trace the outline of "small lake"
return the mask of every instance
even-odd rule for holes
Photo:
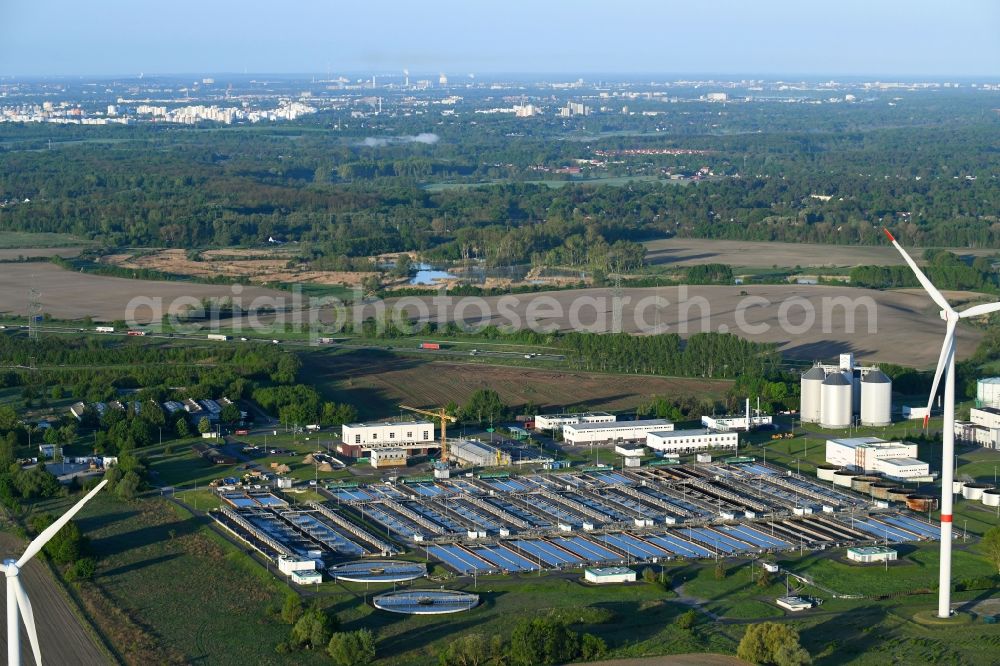
[[[436,281],[441,280],[454,279],[456,276],[444,270],[438,269],[429,264],[421,263],[414,264],[416,271],[409,282],[410,285],[433,285]]]

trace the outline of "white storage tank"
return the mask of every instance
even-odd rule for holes
[[[982,494],[981,500],[984,505],[994,507],[1000,507],[1000,489],[991,489],[987,490],[984,490]]]
[[[826,375],[822,367],[816,366],[801,375],[801,393],[800,414],[802,423],[819,423],[821,416],[821,388]]]
[[[827,463],[822,463],[817,466],[816,472],[819,480],[826,481],[834,481],[834,474],[842,469],[840,466]]]
[[[819,425],[824,428],[846,428],[851,425],[852,411],[852,384],[850,379],[844,374],[840,372],[831,372],[822,383],[821,392],[822,411]]]
[[[852,487],[853,478],[860,475],[859,473],[848,471],[850,470],[841,470],[833,473],[833,481],[834,485],[848,488]]]
[[[962,495],[965,499],[974,500],[981,500],[983,496],[984,491],[994,489],[990,485],[983,483],[966,483],[962,490]]]
[[[984,407],[991,407],[1000,408],[1000,377],[981,378],[977,382],[977,406]]]
[[[891,424],[891,400],[892,384],[891,379],[880,370],[874,370],[867,373],[861,380],[861,398],[860,415],[862,424],[868,426],[883,426]]]

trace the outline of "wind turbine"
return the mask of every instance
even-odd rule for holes
[[[19,616],[23,616],[24,623],[36,665],[41,666],[41,656],[31,604],[19,577],[21,570],[73,516],[107,484],[108,480],[103,480],[72,508],[39,534],[30,544],[18,560],[8,559],[3,562],[3,569],[6,579],[7,599],[6,597],[8,666],[20,666],[21,662]]]
[[[943,373],[945,378],[944,393],[942,465],[941,482],[942,492],[940,508],[941,539],[940,554],[938,618],[950,618],[953,485],[954,473],[954,460],[955,366],[956,327],[960,319],[970,318],[1000,311],[1000,302],[976,305],[960,312],[953,309],[940,292],[930,281],[887,229],[883,230],[892,244],[900,253],[932,300],[941,308],[940,316],[946,323],[946,331],[924,417],[924,427],[926,431],[933,402]]]

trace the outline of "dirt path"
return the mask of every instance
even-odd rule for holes
[[[115,662],[102,651],[89,631],[82,623],[66,594],[52,577],[44,564],[35,559],[28,564],[22,572],[21,576],[32,606],[44,662],[50,664],[105,665]],[[0,533],[0,559],[19,556],[25,546],[24,542],[9,533]],[[22,625],[22,653],[25,657],[25,663],[31,663],[30,646]],[[5,631],[0,631],[0,654],[6,655],[7,644]],[[6,604],[0,604],[0,627],[6,627]]]
[[[688,596],[683,592],[683,584],[674,588],[677,597],[673,601],[690,607],[706,615],[717,622],[722,619],[720,616],[710,611],[705,608],[705,601],[694,597]]]

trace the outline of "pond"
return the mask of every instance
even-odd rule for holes
[[[432,285],[437,281],[441,280],[454,279],[456,276],[444,270],[440,270],[429,264],[423,263],[417,263],[413,265],[416,270],[409,282],[410,285]]]

